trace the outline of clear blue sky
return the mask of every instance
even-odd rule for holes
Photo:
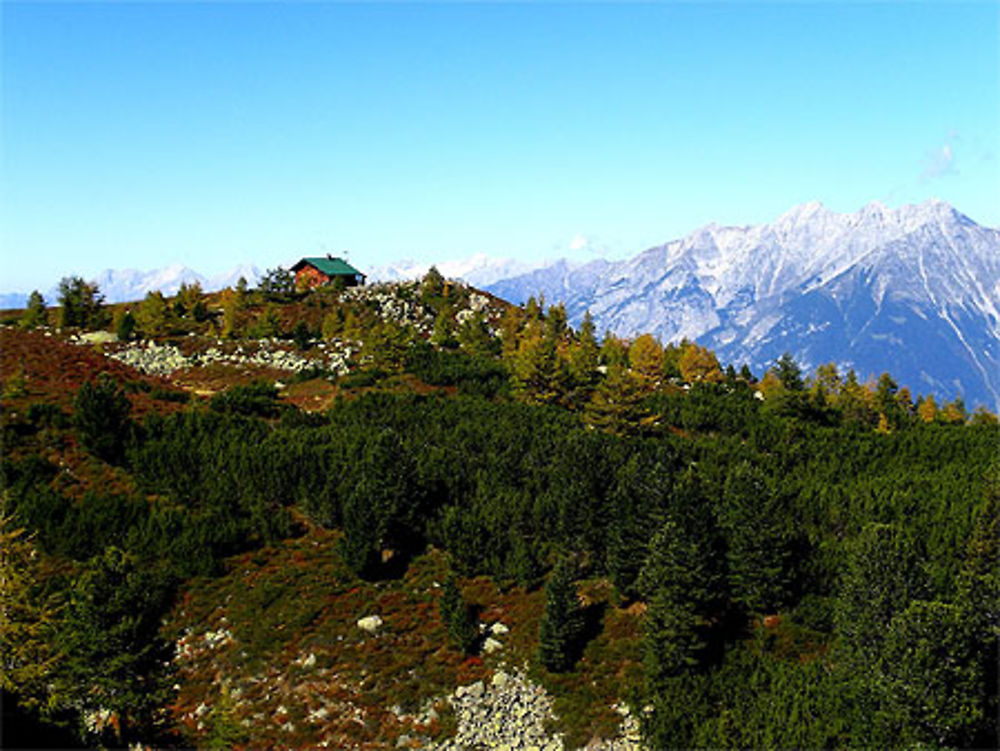
[[[2,3],[2,17],[2,290],[46,289],[65,273],[95,274],[105,268],[154,268],[178,262],[212,274],[246,261],[265,267],[292,262],[302,255],[347,249],[359,266],[409,258],[439,261],[479,253],[528,259],[595,252],[627,256],[713,221],[736,224],[770,221],[794,204],[817,199],[836,211],[854,211],[873,199],[893,206],[940,196],[982,224],[1000,226],[1000,106],[997,3],[907,3],[381,4],[299,3]]]

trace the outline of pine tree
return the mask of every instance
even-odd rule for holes
[[[558,563],[550,575],[545,588],[546,608],[540,625],[538,658],[545,668],[553,672],[566,672],[572,668],[576,660],[584,625],[581,609],[573,579],[574,566],[565,559]]]
[[[589,310],[585,314],[575,341],[570,345],[568,360],[569,382],[576,395],[574,400],[577,405],[585,403],[598,376],[599,350],[595,335],[595,328]]]
[[[730,585],[734,600],[742,605],[748,612],[760,614],[774,612],[789,600],[794,576],[792,551],[785,524],[787,516],[780,507],[763,471],[745,461],[734,467],[725,480],[721,520],[726,529],[729,543],[727,551]]]
[[[950,604],[917,600],[893,618],[887,630],[877,669],[879,688],[885,707],[881,722],[886,728],[889,737],[916,745],[929,744],[939,747],[968,747],[975,742],[984,718],[984,708],[981,698],[986,691],[982,664],[976,658],[968,621],[960,608]]]
[[[783,387],[789,391],[802,391],[804,387],[801,368],[796,362],[790,353],[786,352],[776,361],[775,368],[776,375],[781,382]]]
[[[90,452],[106,461],[114,463],[123,458],[126,441],[131,431],[131,422],[130,418],[131,404],[123,392],[110,377],[103,375],[98,380],[83,384],[78,391],[74,403],[73,423],[81,442]]]
[[[145,337],[153,337],[164,334],[168,318],[168,307],[164,296],[158,291],[149,291],[139,306],[135,318],[137,326]]]
[[[133,338],[136,327],[136,322],[134,317],[129,309],[120,308],[114,313],[113,324],[117,339],[122,342],[129,341]]]
[[[449,577],[444,586],[443,595],[440,604],[440,614],[446,626],[449,638],[453,645],[466,654],[472,654],[475,649],[478,638],[478,629],[470,608],[463,598],[459,589],[453,577]]]
[[[42,325],[46,325],[48,319],[46,306],[44,298],[36,289],[29,296],[26,309],[19,322],[20,327],[30,330]]]
[[[97,328],[106,322],[103,310],[104,298],[99,292],[97,285],[88,283],[78,276],[64,277],[59,284],[59,302],[60,306],[58,324],[60,328],[68,327]]]
[[[899,529],[893,525],[874,523],[866,526],[852,545],[847,567],[842,579],[835,616],[835,626],[844,651],[844,665],[862,672],[877,661],[887,629],[894,616],[906,608],[910,601],[921,596],[925,590],[925,580],[913,542]]]
[[[709,630],[720,609],[720,596],[724,589],[717,562],[700,541],[687,533],[674,521],[668,520],[651,541],[646,562],[635,586],[648,605],[644,624],[643,657],[647,687],[650,692],[657,693],[667,680],[692,670],[700,664],[709,639]]]
[[[117,720],[117,744],[152,735],[150,731],[161,719],[162,708],[170,692],[167,677],[171,645],[159,636],[160,622],[169,594],[167,583],[140,569],[129,555],[116,548],[108,548],[103,555],[95,557],[75,585],[60,628],[60,642],[66,654],[56,679],[54,695],[64,704],[78,708],[83,712],[105,709],[113,712]]]

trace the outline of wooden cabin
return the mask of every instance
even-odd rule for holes
[[[290,268],[295,275],[296,289],[305,290],[332,283],[338,279],[343,279],[346,287],[359,286],[365,283],[366,276],[341,258],[328,255],[324,257],[305,257]]]

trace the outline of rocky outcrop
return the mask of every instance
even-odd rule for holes
[[[552,718],[552,702],[546,691],[518,671],[508,673],[498,669],[488,685],[483,680],[459,688],[447,698],[454,708],[458,726],[456,736],[432,747],[442,751],[456,751],[468,749],[537,749],[547,751],[560,751],[563,747],[561,734],[550,734],[545,723]]]
[[[107,355],[146,374],[165,376],[182,369],[217,364],[263,367],[292,372],[300,372],[313,368],[321,368],[340,375],[349,373],[349,359],[359,347],[354,343],[337,340],[317,344],[315,348],[316,354],[310,357],[280,346],[272,340],[262,340],[256,347],[239,345],[229,352],[220,344],[201,351],[185,355],[178,346],[146,340],[133,343]]]

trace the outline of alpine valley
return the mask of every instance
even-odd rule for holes
[[[942,201],[933,200],[892,210],[875,202],[854,213],[834,213],[817,202],[797,206],[769,224],[740,227],[711,225],[620,262],[597,260],[580,266],[563,261],[485,286],[490,292],[517,304],[532,296],[565,304],[570,321],[577,325],[588,309],[598,328],[624,336],[650,331],[668,342],[688,338],[717,351],[722,362],[744,363],[761,372],[787,351],[808,369],[832,361],[843,371],[853,367],[861,379],[887,371],[912,390],[950,399],[958,394],[971,404],[997,405],[1000,400],[1000,230],[983,227]]]

